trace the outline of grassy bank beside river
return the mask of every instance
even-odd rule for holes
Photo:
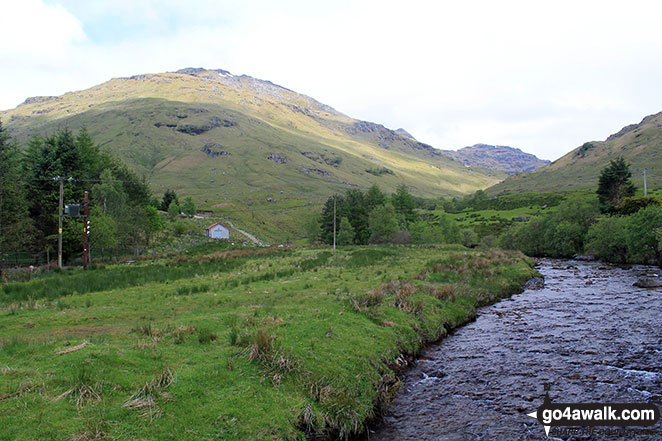
[[[358,431],[398,390],[397,372],[406,366],[406,357],[418,353],[424,344],[437,340],[475,314],[476,308],[518,291],[523,282],[536,275],[532,261],[519,253],[496,250],[472,250],[457,246],[415,247],[347,247],[332,255],[328,248],[236,250],[157,260],[84,271],[69,271],[0,286],[0,440],[164,440],[303,439],[312,433],[343,437]]]

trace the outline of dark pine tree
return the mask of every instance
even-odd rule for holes
[[[368,206],[367,206],[363,192],[357,189],[351,189],[346,192],[343,210],[343,216],[347,218],[352,227],[354,236],[353,239],[353,243],[358,244],[367,244],[370,237],[369,216]]]
[[[410,223],[412,223],[416,221],[418,217],[417,213],[414,211],[416,204],[414,199],[404,184],[402,184],[397,187],[396,191],[391,197],[393,205],[398,216],[405,224],[400,227],[406,229]]]
[[[174,190],[167,189],[164,195],[160,206],[159,209],[167,212],[170,205],[173,201],[178,205],[179,205],[178,197],[177,196]]]
[[[597,192],[602,213],[611,213],[624,202],[625,198],[633,196],[636,188],[631,181],[631,172],[628,164],[622,156],[616,159],[609,162],[611,163],[601,171]]]
[[[0,121],[0,251],[21,251],[26,250],[33,233],[31,220],[28,216],[28,204],[25,192],[23,176],[21,171],[19,154],[15,145],[11,142],[7,133]]]
[[[334,198],[336,202],[336,231],[338,231],[341,218],[346,215],[344,212],[345,201],[343,196],[339,195],[330,196],[325,203],[323,208],[321,220],[321,233],[320,238],[323,244],[333,244],[334,222]]]

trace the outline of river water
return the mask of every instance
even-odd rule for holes
[[[534,440],[549,439],[580,440],[617,439],[662,440],[662,421],[647,432],[638,427],[627,435],[603,433],[572,435],[552,430],[548,439],[541,425],[533,418],[526,415],[542,404],[547,383],[551,401],[568,403],[607,402],[654,402],[662,410],[662,289],[643,289],[632,286],[640,275],[661,272],[659,268],[639,266],[626,269],[593,262],[542,260],[538,269],[545,277],[545,288],[538,290],[528,290],[479,311],[477,320],[459,329],[440,343],[425,350],[421,358],[406,376],[400,392],[379,426],[368,433],[370,440]]]

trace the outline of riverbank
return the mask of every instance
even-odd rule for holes
[[[398,372],[405,368],[407,357],[419,353],[421,348],[474,317],[477,308],[519,291],[522,284],[536,274],[531,260],[518,253],[495,250],[471,250],[458,246],[420,247],[346,247],[333,256],[327,248],[243,252],[179,257],[163,262],[139,262],[137,267],[112,266],[92,271],[54,274],[27,283],[32,288],[24,290],[18,285],[4,286],[0,303],[0,407],[0,440],[65,439],[70,440],[179,439],[297,439],[324,434],[342,438],[362,430],[366,421],[390,401],[399,387]]]
[[[656,272],[658,268],[641,266],[618,267],[599,262],[564,261],[543,259],[537,268],[545,277],[545,288],[514,295],[509,299],[481,309],[477,320],[459,329],[450,336],[423,351],[420,361],[405,377],[401,391],[387,412],[381,425],[370,434],[370,440],[388,441],[435,439],[448,441],[472,439],[500,439],[539,440],[544,437],[543,427],[528,415],[542,404],[545,394],[544,386],[548,385],[552,402],[576,403],[609,402],[641,403],[652,402],[662,406],[662,379],[659,343],[662,339],[662,297],[659,290],[644,289],[633,286],[641,275]],[[633,427],[626,439],[643,440],[662,439],[660,423],[650,429]],[[592,439],[619,440],[627,437],[602,432],[598,426]],[[566,439],[554,426],[549,436]]]

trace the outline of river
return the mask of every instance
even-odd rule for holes
[[[545,277],[545,287],[539,290],[528,290],[480,310],[477,320],[462,327],[436,345],[427,348],[418,362],[406,375],[401,390],[379,425],[368,433],[368,440],[468,440],[615,439],[662,440],[662,421],[647,432],[638,427],[628,435],[601,434],[568,436],[553,429],[547,439],[542,424],[527,415],[542,404],[547,383],[552,401],[569,403],[592,402],[654,402],[662,410],[662,289],[643,289],[632,286],[639,276],[662,271],[654,267],[637,266],[621,268],[596,262],[541,260],[538,269]]]

